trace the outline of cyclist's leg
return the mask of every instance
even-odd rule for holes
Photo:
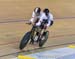
[[[30,44],[34,44],[34,37],[35,27],[34,25],[31,31],[31,39]]]
[[[34,36],[35,34],[34,39],[34,41],[37,42],[38,40],[39,32],[39,28],[40,27],[36,26],[35,32]]]
[[[32,32],[31,37],[30,45],[31,43],[34,44],[34,42],[37,42],[39,32],[38,31],[39,26],[38,28],[38,26],[34,26],[31,32]]]
[[[40,24],[42,23],[38,22],[35,24],[36,28],[36,32],[35,39],[33,39],[37,42],[38,42],[38,38],[40,33]]]

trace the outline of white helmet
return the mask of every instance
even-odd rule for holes
[[[37,16],[40,15],[41,9],[40,7],[36,7],[34,10],[34,11]]]

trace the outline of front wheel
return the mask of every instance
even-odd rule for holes
[[[24,49],[24,46],[25,48],[27,44],[30,39],[31,32],[27,32],[23,37],[20,43],[20,47],[19,45],[20,50]]]
[[[50,31],[46,31],[46,33],[45,31],[40,39],[39,43],[39,47],[42,47],[44,45],[48,38],[49,32]]]

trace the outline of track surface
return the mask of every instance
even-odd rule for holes
[[[21,39],[26,32],[30,30],[32,26],[27,25],[25,24],[26,20],[25,19],[27,19],[27,20],[30,19],[31,15],[31,14],[33,10],[36,6],[40,6],[42,10],[46,7],[48,7],[53,14],[54,16],[55,21],[53,26],[48,29],[50,33],[49,38],[47,42],[44,47],[48,47],[46,48],[51,49],[51,47],[58,48],[60,48],[62,45],[64,48],[64,45],[68,46],[70,44],[75,44],[75,0],[61,0],[63,1],[59,0],[55,1],[56,0],[42,0],[44,1],[40,0],[42,1],[38,0],[0,0],[0,59],[9,59],[13,57],[17,56],[18,53],[22,53],[19,50],[19,44]],[[24,50],[24,51],[31,50],[32,50],[32,53],[36,51],[34,50],[37,50],[38,46],[33,45],[32,47],[32,45],[28,45]],[[55,47],[55,46],[59,46],[60,47]],[[40,50],[43,51],[43,49]],[[26,52],[25,53],[26,55]]]
[[[17,55],[18,53],[22,53],[20,52],[18,47],[21,39],[25,32],[26,32],[32,27],[24,24],[26,23],[24,22],[16,22],[12,23],[2,23],[0,24],[5,26],[2,26],[1,30],[3,28],[5,29],[1,31],[1,34],[0,34],[3,40],[0,41],[1,42],[0,45],[0,50],[1,54],[0,52],[0,58],[3,58],[7,56],[13,55]],[[55,20],[55,22],[53,26],[54,27],[52,27],[48,29],[50,32],[49,38],[47,42],[44,47],[45,48],[61,46],[66,45],[68,46],[70,44],[75,44],[75,38],[74,40],[75,36],[75,30],[74,32],[75,29],[74,24],[75,26],[75,22],[73,21],[75,21],[73,17],[72,19],[67,19],[69,20],[65,19]],[[29,45],[24,49],[26,54],[26,51],[35,51],[39,49],[38,46],[35,45],[31,46],[33,45]],[[16,28],[17,29],[13,31],[12,28]],[[19,27],[20,24],[20,27],[23,27],[21,28],[19,28]],[[26,28],[24,27],[29,26]],[[12,27],[14,25],[16,26]],[[6,29],[9,28],[9,30]],[[16,25],[14,24],[18,24]],[[10,25],[10,29],[9,27]],[[23,31],[20,31],[21,30]]]

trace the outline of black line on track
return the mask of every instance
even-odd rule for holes
[[[21,51],[17,52],[4,55],[0,56],[1,57],[3,57],[11,55],[18,54],[23,52],[23,53],[27,52],[34,51],[41,49],[43,49],[51,47],[55,47],[65,45],[71,44],[75,44],[75,42],[70,42],[72,43],[68,43],[60,44],[49,46],[44,47],[40,48],[30,49],[32,50]]]

